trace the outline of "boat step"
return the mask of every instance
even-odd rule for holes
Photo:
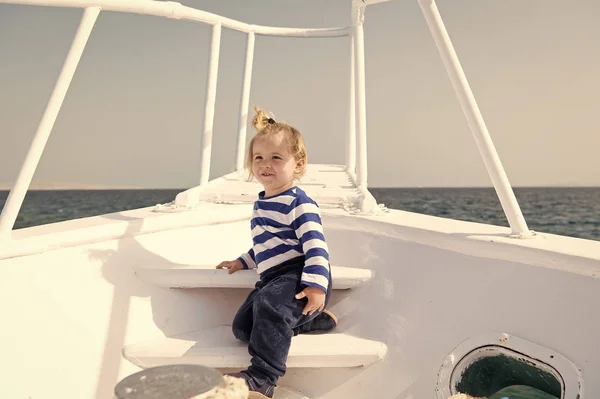
[[[275,390],[273,399],[309,399],[308,397],[300,393],[284,387],[276,387]]]
[[[247,345],[234,338],[230,326],[220,326],[213,328],[192,332],[176,336],[163,338],[153,341],[131,344],[123,347],[123,356],[135,365],[144,368],[173,364],[200,364],[208,367],[219,368],[247,368],[250,364],[250,356],[248,352]],[[383,358],[388,350],[384,343],[365,339],[342,333],[328,333],[326,334],[302,334],[292,338],[292,342],[286,364],[288,368],[356,367],[369,365]]]
[[[259,276],[255,270],[242,270],[229,275],[225,269],[215,269],[214,265],[194,265],[163,263],[153,264],[139,265],[135,267],[135,271],[139,278],[146,282],[162,287],[173,288],[253,288]],[[333,289],[347,289],[355,287],[371,279],[373,274],[371,270],[366,269],[332,266],[331,271],[333,278]]]

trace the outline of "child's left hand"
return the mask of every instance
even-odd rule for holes
[[[325,302],[325,292],[321,289],[317,287],[309,286],[295,296],[297,300],[307,297],[308,301],[305,307],[302,312],[303,315],[312,315],[314,312],[323,310]]]

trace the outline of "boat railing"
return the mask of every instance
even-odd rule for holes
[[[350,49],[349,83],[350,87],[348,133],[346,144],[346,169],[360,192],[368,196],[367,183],[367,139],[364,38],[363,21],[366,6],[383,0],[354,0],[351,15],[351,25],[337,28],[296,28],[264,26],[249,24],[170,1],[138,0],[0,0],[0,3],[77,8],[84,10],[79,26],[18,176],[0,215],[0,243],[11,237],[11,232],[26,194],[90,35],[101,11],[124,12],[197,22],[212,25],[212,31],[205,103],[204,123],[201,144],[200,187],[208,182],[210,171],[213,127],[220,51],[221,33],[223,27],[247,33],[246,55],[238,125],[238,133],[236,153],[236,168],[241,171],[244,166],[250,90],[255,42],[255,35],[313,38],[348,37]],[[476,142],[510,225],[514,236],[527,236],[529,231],[460,64],[453,48],[434,0],[419,0],[421,8],[470,126]],[[377,206],[374,201],[365,201],[363,205],[369,207]]]
[[[0,3],[77,8],[83,8],[84,12],[76,34],[19,174],[3,209],[0,219],[0,240],[9,236],[53,127],[91,32],[101,11],[109,11],[131,13],[191,21],[212,25],[212,33],[209,59],[208,80],[205,104],[204,123],[201,144],[201,160],[199,185],[206,184],[209,179],[212,149],[212,140],[222,28],[227,28],[247,34],[246,56],[239,116],[236,155],[236,168],[241,171],[244,167],[249,102],[255,41],[255,35],[287,37],[314,38],[348,37],[351,33],[351,27],[323,28],[299,28],[277,27],[249,24],[170,1],[133,0],[0,0]]]

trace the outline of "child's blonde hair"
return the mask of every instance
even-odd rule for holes
[[[254,107],[255,115],[252,120],[252,124],[257,132],[250,142],[248,148],[246,163],[247,168],[249,172],[249,181],[254,177],[252,169],[253,157],[253,146],[255,139],[276,134],[282,132],[285,136],[285,141],[287,142],[289,151],[294,158],[296,162],[301,162],[300,166],[294,171],[294,178],[299,179],[304,176],[306,170],[307,158],[307,152],[302,134],[295,128],[284,122],[277,122],[262,109]]]

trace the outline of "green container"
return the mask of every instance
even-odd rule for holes
[[[529,386],[521,385],[515,385],[504,388],[492,395],[489,399],[560,399],[555,396],[547,393],[538,389]]]

